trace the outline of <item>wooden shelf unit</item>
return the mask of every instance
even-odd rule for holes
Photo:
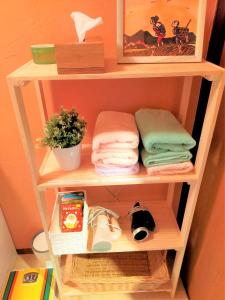
[[[154,234],[151,240],[141,243],[134,243],[131,239],[127,220],[121,223],[124,230],[121,239],[114,243],[112,252],[163,250],[174,249],[177,253],[172,267],[170,279],[171,289],[168,295],[168,287],[164,292],[147,294],[149,299],[187,299],[178,280],[196,204],[207,157],[224,88],[225,76],[224,69],[206,61],[197,63],[155,64],[118,64],[113,60],[107,60],[105,73],[99,74],[76,74],[58,75],[56,65],[39,65],[29,62],[13,72],[7,77],[9,89],[29,167],[36,198],[47,240],[58,286],[60,299],[66,299],[68,295],[67,287],[63,284],[60,258],[52,254],[52,246],[48,235],[49,227],[45,210],[45,190],[50,189],[57,189],[65,187],[94,186],[123,185],[163,183],[169,183],[167,199],[160,201],[151,201],[147,203],[155,213],[158,230]],[[90,146],[84,145],[81,168],[75,171],[67,172],[60,171],[51,152],[47,152],[40,170],[36,170],[35,155],[29,125],[25,111],[22,89],[25,84],[32,82],[34,83],[42,121],[44,126],[46,119],[45,105],[42,90],[41,81],[46,80],[96,80],[103,79],[107,80],[129,78],[184,77],[183,87],[179,111],[179,121],[185,126],[193,78],[194,76],[204,78],[212,82],[209,98],[197,154],[194,171],[183,175],[163,176],[149,176],[142,167],[139,174],[130,176],[102,177],[96,174],[90,160]],[[175,184],[181,182],[186,182],[190,184],[190,188],[181,229],[177,228],[176,213],[172,210]],[[69,296],[77,296],[77,291],[69,289]],[[122,213],[127,210],[128,203],[124,203]]]

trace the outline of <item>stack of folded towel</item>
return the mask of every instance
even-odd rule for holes
[[[96,121],[92,145],[92,154],[91,158],[97,173],[103,175],[125,175],[134,174],[139,171],[138,158],[138,153],[139,135],[134,116],[128,113],[109,111],[104,111],[99,114]]]
[[[143,149],[141,151],[141,155],[143,163],[149,175],[156,175],[179,174],[188,172],[192,170],[193,166],[190,160],[193,157],[189,150],[196,145],[195,141],[174,116],[171,112],[165,110],[151,109],[141,109],[135,113],[136,122],[140,133],[143,145]]]

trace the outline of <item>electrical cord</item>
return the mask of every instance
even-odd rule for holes
[[[109,226],[116,229],[121,230],[121,228],[109,222],[110,218],[110,216],[115,217],[113,218],[118,219],[119,217],[119,215],[113,211],[109,209],[99,206],[95,206],[97,207],[92,208],[89,214],[88,222],[88,226],[89,224],[93,229],[97,224],[97,222],[96,221],[98,216],[102,215],[106,215],[108,222],[105,223],[105,225]]]

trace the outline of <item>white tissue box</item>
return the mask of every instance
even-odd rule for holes
[[[99,41],[88,41],[88,42],[69,44],[56,44],[55,46],[57,69],[59,74],[87,73],[104,73],[104,46],[103,42]]]

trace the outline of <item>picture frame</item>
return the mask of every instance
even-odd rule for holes
[[[117,59],[118,63],[154,63],[199,62],[202,60],[202,53],[204,32],[205,18],[207,0],[121,0],[117,0]]]

